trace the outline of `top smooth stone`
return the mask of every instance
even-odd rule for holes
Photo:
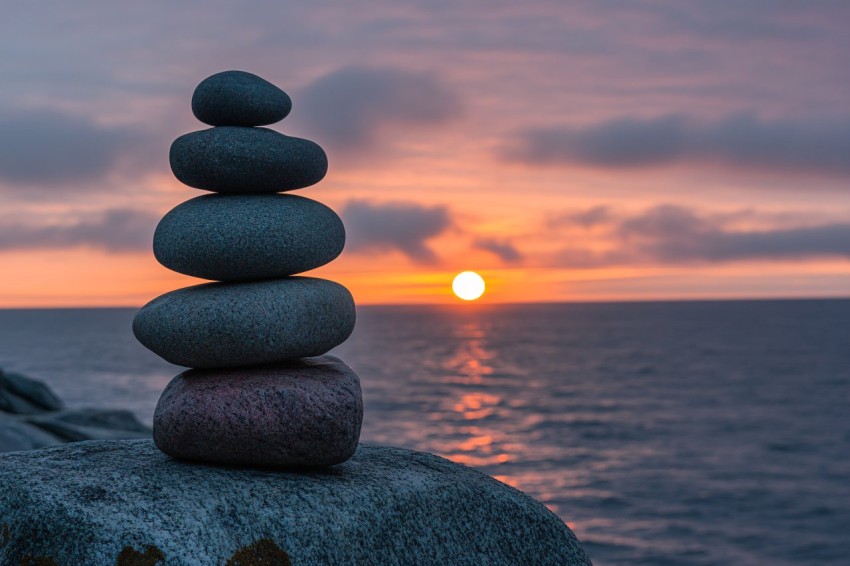
[[[194,91],[191,104],[193,113],[200,121],[213,126],[259,126],[272,124],[282,120],[291,112],[292,104],[290,97],[281,89],[258,76],[242,71],[231,70],[215,74],[203,80]]]

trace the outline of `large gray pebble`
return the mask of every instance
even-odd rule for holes
[[[361,390],[358,376],[337,357],[324,356],[279,364],[247,368],[189,370],[175,377],[166,388],[159,401],[154,416],[154,440],[159,449],[177,459],[210,463],[287,468],[332,466],[349,459],[357,448],[363,415]]]
[[[590,561],[568,526],[539,502],[483,473],[429,454],[390,447],[361,445],[352,459],[328,470],[284,471],[190,464],[176,461],[156,449],[152,441],[91,441],[37,451],[0,454],[0,564],[114,565],[141,564],[220,566],[227,564],[324,565],[456,565],[483,566],[590,565]]]
[[[170,162],[173,173],[182,182],[191,187],[223,193],[274,193],[303,188],[319,182],[326,174],[328,165],[327,158],[321,147],[309,140],[287,136],[265,128],[227,127],[216,127],[183,135],[173,142],[170,152]]]
[[[233,70],[215,74],[203,80],[194,91],[191,104],[194,115],[202,122],[215,126],[258,126],[272,124],[284,119],[289,113],[292,107],[292,103],[288,95],[276,86],[256,75],[242,71]]]
[[[353,330],[355,319],[354,301],[348,290],[338,283],[317,278],[294,277],[286,279],[238,283],[212,283],[180,289],[158,297],[143,307],[133,321],[133,332],[142,344],[171,363],[184,366],[202,368],[232,367],[269,363],[321,355],[346,340]]]
[[[331,209],[320,203],[300,196],[299,195],[203,195],[181,204],[169,212],[160,222],[155,232],[153,248],[157,260],[167,268],[192,276],[219,281],[234,281],[279,278],[313,269],[328,263],[341,254],[345,241],[345,231],[342,221]]]

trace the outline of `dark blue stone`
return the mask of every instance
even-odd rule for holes
[[[330,208],[316,201],[295,195],[216,195],[200,196],[181,204],[172,210],[160,221],[154,236],[153,252],[162,265],[177,272],[201,278],[223,281],[239,281],[280,278],[317,268],[335,259],[342,251],[345,241],[345,231],[341,220]]]
[[[319,182],[326,174],[328,165],[327,158],[321,147],[309,140],[287,136],[265,128],[229,127],[216,127],[183,135],[173,142],[170,152],[170,164],[175,176],[182,182],[191,187],[223,193],[249,194],[254,193],[274,193],[303,188]]]
[[[154,299],[138,312],[133,323],[134,334],[141,343],[155,353],[173,364],[199,368],[218,368],[263,364],[321,355],[345,341],[354,329],[355,307],[352,296],[346,288],[335,282],[315,278],[293,277],[259,282],[227,283],[211,283],[176,290]]]
[[[267,81],[251,73],[233,70],[215,74],[203,80],[195,90],[192,99],[192,111],[199,120],[212,126],[259,126],[272,124],[284,119],[292,109],[291,99],[284,91]]]

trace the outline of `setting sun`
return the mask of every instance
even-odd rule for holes
[[[477,299],[482,296],[485,290],[485,283],[482,277],[477,273],[470,271],[466,271],[455,276],[452,285],[452,289],[456,296],[463,300],[470,301]]]

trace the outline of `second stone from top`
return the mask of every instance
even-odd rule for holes
[[[287,136],[265,128],[235,127],[223,126],[189,133],[179,137],[173,142],[170,152],[170,164],[173,172],[179,180],[190,187],[231,194],[274,193],[308,187],[320,181],[326,174],[328,165],[327,156],[320,146],[309,140]]]

